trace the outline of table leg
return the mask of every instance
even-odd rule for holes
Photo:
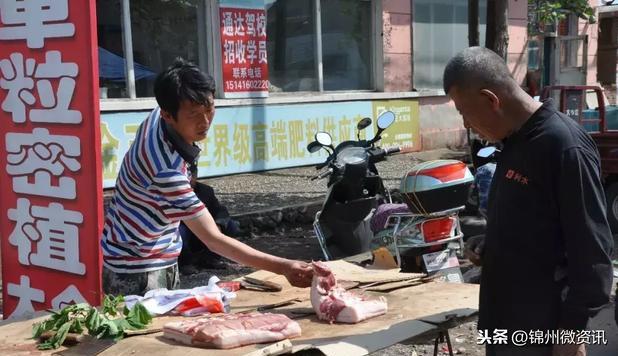
[[[451,344],[450,337],[448,330],[449,329],[441,329],[438,335],[435,340],[434,345],[434,356],[438,356],[438,348],[439,344],[444,342],[446,340],[447,345],[449,354],[449,356],[453,356],[453,349]]]

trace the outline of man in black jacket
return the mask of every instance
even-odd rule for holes
[[[490,191],[485,241],[467,249],[471,259],[482,262],[483,269],[481,283],[479,313],[479,336],[488,336],[487,355],[553,355],[585,355],[585,346],[571,341],[567,335],[574,335],[586,329],[589,318],[595,315],[609,300],[612,279],[611,254],[613,240],[606,217],[606,206],[600,173],[600,158],[593,140],[575,121],[556,110],[551,100],[542,104],[534,100],[521,89],[512,77],[502,58],[486,48],[471,47],[451,58],[444,72],[444,89],[450,95],[466,126],[490,141],[503,143],[504,147],[500,155]],[[496,336],[505,335],[506,345]],[[522,341],[525,332],[524,347],[517,347]],[[541,339],[537,330],[545,336]]]

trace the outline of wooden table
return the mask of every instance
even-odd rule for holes
[[[261,306],[295,298],[302,299],[299,303],[267,311],[283,313],[296,320],[301,326],[303,336],[292,340],[293,352],[316,348],[326,355],[363,355],[406,340],[427,332],[436,331],[441,323],[450,320],[465,320],[475,315],[478,304],[478,285],[433,282],[392,291],[388,293],[374,293],[387,297],[389,310],[386,314],[354,325],[340,324],[330,324],[317,320],[316,314],[310,314],[312,310],[309,299],[309,289],[302,289],[291,287],[284,278],[264,271],[257,271],[250,276],[273,281],[284,285],[282,292],[272,293],[241,290],[232,303],[232,312],[240,312],[250,310]],[[128,337],[112,345],[99,354],[104,355],[161,355],[182,356],[201,355],[228,356],[243,355],[262,348],[267,345],[253,345],[230,350],[208,350],[181,345],[163,338],[161,332],[145,335]],[[52,354],[36,350],[34,339],[29,339],[32,324],[38,320],[27,320],[15,322],[5,321],[0,324],[0,354]],[[401,278],[402,274],[391,274],[357,269],[344,262],[335,261],[332,265],[336,275],[340,279],[371,281],[372,278]],[[162,317],[154,319],[151,328],[158,328],[167,322],[182,319],[182,317]],[[70,349],[74,355],[88,353],[88,343]],[[103,341],[95,341],[93,347]]]

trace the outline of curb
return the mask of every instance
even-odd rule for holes
[[[245,213],[231,215],[231,219],[238,220],[242,229],[251,231],[258,230],[273,230],[282,225],[289,224],[312,224],[316,214],[320,209],[325,198],[321,198],[303,203],[286,206],[269,208]]]

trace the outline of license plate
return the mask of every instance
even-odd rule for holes
[[[437,271],[460,266],[454,250],[446,249],[445,250],[426,254],[422,255],[427,273],[431,273]]]

